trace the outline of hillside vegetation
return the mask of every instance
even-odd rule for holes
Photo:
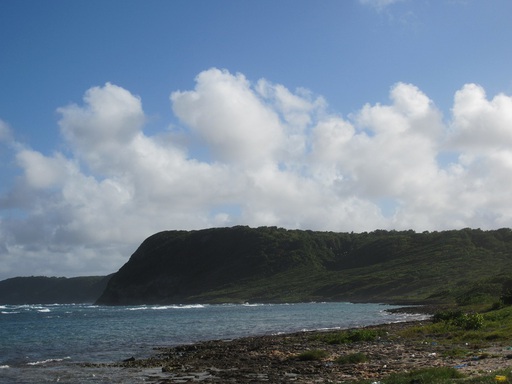
[[[53,277],[34,276],[30,277],[16,277],[0,281],[0,304],[48,304],[59,303],[63,304],[68,303],[94,303],[104,290],[110,277],[111,276],[95,276],[70,278],[60,277]]]
[[[273,227],[248,228],[244,225],[230,228],[217,228],[194,231],[166,231],[158,233],[145,240],[127,262],[112,278],[97,303],[115,305],[132,304],[254,302],[347,301],[410,303],[455,303],[461,305],[469,305],[484,301],[497,300],[505,295],[512,286],[512,229],[489,230],[469,229],[437,232],[391,231],[378,230],[370,233],[343,233],[290,230]]]

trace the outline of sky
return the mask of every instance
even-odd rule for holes
[[[215,0],[74,0],[5,0],[0,2],[0,279],[30,275],[65,276],[102,275],[118,271],[145,238],[159,231],[247,225],[343,232],[364,232],[378,229],[428,231],[469,228],[494,229],[512,226],[512,29],[510,0]]]

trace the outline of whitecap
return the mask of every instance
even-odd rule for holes
[[[127,310],[132,311],[145,310],[149,308],[146,306],[142,306],[140,307],[135,307],[127,308]]]
[[[189,305],[178,305],[160,306],[156,306],[150,307],[150,309],[157,310],[176,309],[187,309],[204,308],[205,306],[201,304],[193,304]]]
[[[38,309],[37,311],[41,313],[46,313],[51,312],[50,309],[46,308],[42,308],[44,309]]]
[[[39,365],[56,362],[60,362],[62,361],[71,359],[72,358],[68,356],[68,357],[61,358],[49,359],[34,362],[30,362],[26,364],[28,365],[35,366],[35,365]]]
[[[8,365],[0,365],[0,369],[7,369],[11,367]]]

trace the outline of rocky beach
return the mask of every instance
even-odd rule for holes
[[[174,347],[157,349],[153,357],[146,359],[131,359],[108,365],[114,368],[148,372],[148,381],[162,383],[216,382],[221,383],[289,383],[348,383],[366,380],[370,383],[379,383],[391,374],[407,372],[430,367],[452,367],[469,378],[496,373],[511,366],[512,352],[508,345],[488,343],[456,343],[436,337],[410,332],[412,328],[427,324],[430,320],[380,325],[342,331],[315,331],[241,338],[233,340],[218,340]],[[366,340],[362,337],[354,337],[349,342],[335,343],[331,342],[341,334],[358,335],[374,335],[373,340]]]

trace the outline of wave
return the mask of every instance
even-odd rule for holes
[[[2,311],[1,314],[18,314],[21,312],[15,311]]]
[[[0,365],[0,369],[7,369],[11,367],[8,365]]]
[[[202,304],[191,304],[189,305],[175,305],[153,306],[145,306],[129,307],[125,309],[129,311],[150,310],[157,310],[178,309],[190,309],[203,308],[206,306]]]
[[[155,307],[151,307],[148,309],[156,310],[160,310],[173,309],[178,307],[175,306],[153,306]]]
[[[47,307],[40,304],[24,304],[22,305],[13,305],[3,306],[0,309],[6,309],[11,310],[22,311],[26,312],[33,311],[47,312],[50,311]]]
[[[37,311],[41,313],[46,313],[51,312],[51,310],[47,308],[42,308],[44,309],[38,309]]]
[[[68,356],[67,357],[61,358],[48,359],[34,362],[30,362],[26,364],[29,365],[34,366],[37,365],[41,365],[56,362],[60,362],[65,360],[69,360],[72,358]]]
[[[192,304],[188,305],[176,305],[164,307],[156,307],[153,309],[187,309],[204,308],[205,306],[206,305],[198,304]]]

